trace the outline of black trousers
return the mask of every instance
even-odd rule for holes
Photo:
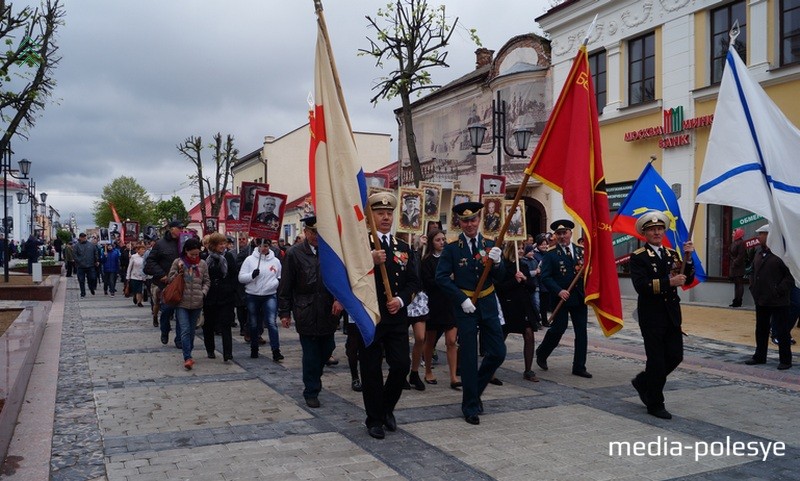
[[[362,393],[367,416],[365,424],[369,427],[382,425],[386,415],[392,413],[402,393],[404,384],[410,370],[410,350],[407,324],[391,324],[379,323],[376,329],[375,336],[372,344],[366,347],[361,339],[358,352],[363,390]],[[387,378],[384,383],[382,368],[382,351],[385,352],[386,360],[389,367]]]
[[[215,350],[215,330],[221,330],[221,334],[223,353],[223,359],[232,359],[232,335],[231,328],[234,318],[234,308],[233,304],[225,304],[221,305],[204,305],[203,309],[204,321],[202,328],[205,348],[208,353],[213,353]]]
[[[794,320],[790,319],[790,306],[765,306],[756,304],[756,326],[755,330],[756,348],[753,358],[758,361],[765,362],[767,358],[770,328],[770,323],[774,324],[775,336],[778,340],[779,352],[779,362],[785,364],[792,365],[791,340],[791,330]]]
[[[648,410],[658,410],[664,408],[664,397],[663,390],[668,375],[683,361],[683,341],[680,327],[670,323],[666,323],[655,326],[640,325],[646,354],[646,365],[645,370],[636,376],[637,382],[644,386],[648,403]]]

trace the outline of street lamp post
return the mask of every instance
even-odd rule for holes
[[[27,179],[30,171],[31,162],[24,158],[18,162],[20,176],[15,175],[15,171],[11,169],[11,160],[12,152],[9,145],[5,150],[0,167],[3,171],[3,189],[4,193],[3,198],[4,203],[3,226],[3,232],[5,239],[5,251],[3,256],[4,276],[4,282],[9,283],[9,260],[10,254],[8,250],[9,240],[7,201],[7,180],[9,175],[13,178],[20,180]]]
[[[32,178],[29,181],[26,191],[18,191],[17,194],[18,203],[19,205],[30,203],[31,205],[31,215],[30,228],[29,235],[33,234],[33,211],[36,203],[35,192],[35,183]]]
[[[525,128],[518,129],[513,132],[517,147],[521,153],[516,154],[508,148],[506,133],[506,102],[501,99],[499,90],[497,93],[497,100],[493,100],[492,105],[492,147],[487,151],[480,153],[478,149],[482,146],[486,131],[486,127],[479,123],[473,123],[467,126],[470,139],[470,143],[474,150],[474,155],[489,155],[497,148],[497,159],[496,174],[501,176],[502,164],[502,156],[504,151],[507,156],[514,158],[520,158],[524,157],[533,133],[531,129]]]

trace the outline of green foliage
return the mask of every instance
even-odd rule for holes
[[[152,224],[154,220],[153,215],[154,203],[145,189],[132,177],[121,176],[102,188],[101,200],[94,202],[93,214],[96,226],[107,226],[109,222],[115,221],[109,205],[113,204],[122,222],[127,219],[140,222],[141,225]]]
[[[71,241],[72,239],[72,235],[70,231],[65,229],[61,229],[56,232],[56,234],[57,238],[61,239],[63,243],[67,243]]]
[[[153,210],[153,219],[156,226],[162,226],[173,220],[179,220],[188,225],[189,219],[188,212],[181,198],[177,196],[173,196],[170,200],[163,200],[156,203]]]

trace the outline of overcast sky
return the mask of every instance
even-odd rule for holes
[[[31,171],[39,192],[48,192],[47,202],[58,210],[64,223],[74,211],[81,230],[94,225],[91,210],[103,187],[121,175],[133,176],[157,200],[179,194],[189,209],[197,190],[187,184],[192,165],[180,157],[175,146],[189,136],[200,135],[207,143],[216,132],[233,134],[242,155],[260,147],[265,135],[282,136],[307,122],[307,96],[313,89],[313,70],[316,24],[312,0],[140,0],[129,2],[102,0],[66,0],[66,25],[61,28],[58,42],[62,60],[56,71],[57,86],[53,102],[45,110],[26,141],[13,140],[14,163],[24,156],[33,162]],[[371,57],[357,56],[358,48],[368,48],[367,36],[375,38],[364,17],[375,13],[387,0],[324,0],[325,16],[354,130],[389,133],[393,136],[392,151],[396,156],[397,128],[392,111],[399,106],[399,99],[372,105],[373,87],[381,74]],[[484,47],[498,51],[509,38],[527,32],[542,33],[534,19],[545,12],[551,0],[430,0],[430,5],[446,4],[449,19],[459,18],[460,27],[451,39],[448,58],[451,68],[430,70],[434,83],[442,85],[474,69],[476,48],[463,27],[475,27]]]

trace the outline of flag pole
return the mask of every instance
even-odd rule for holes
[[[350,124],[349,113],[348,113],[336,65],[326,24],[324,17],[323,9],[321,0],[313,0],[315,7],[315,11],[318,18],[318,23],[325,39],[325,43],[333,74],[333,79],[341,107],[347,122],[348,130],[352,133],[352,128]]]
[[[383,250],[378,235],[377,230],[374,224],[373,212],[370,203],[367,201],[366,210],[369,222],[368,223],[373,240],[373,245],[375,250]],[[385,263],[381,263],[379,266],[387,302],[392,300],[394,296],[393,296]],[[387,252],[387,259],[389,254]]]
[[[690,223],[688,235],[688,240],[691,241],[693,237],[693,232],[699,206],[699,203],[695,202],[694,205],[692,217]],[[691,257],[691,253],[687,252],[684,252],[684,260],[682,264],[680,273],[684,274],[685,270],[687,254]],[[679,247],[682,248],[682,246]]]
[[[509,212],[515,211],[527,186],[527,184],[533,171],[530,165],[524,171],[524,176],[514,198],[513,202],[510,208]],[[484,269],[479,280],[472,296],[471,300],[475,305],[479,294],[482,290],[492,266],[492,262],[484,258]],[[511,216],[507,216],[495,241],[495,246],[500,247],[504,241],[505,234],[510,223]],[[583,48],[588,44],[589,37],[593,31],[597,21],[598,15],[595,16],[587,31],[587,34],[583,42]]]
[[[575,276],[566,290],[569,294],[573,289],[578,281],[582,276],[584,271],[585,264],[582,264],[580,269]],[[565,300],[560,298],[559,302],[553,310],[551,316],[548,320],[548,324],[552,324],[553,320],[558,312],[565,302]]]

